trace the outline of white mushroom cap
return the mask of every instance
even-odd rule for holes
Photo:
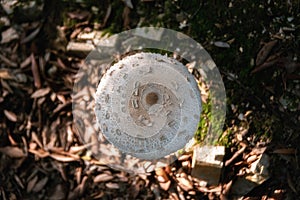
[[[142,159],[150,160],[154,159],[158,159],[182,149],[193,137],[199,122],[201,110],[201,101],[199,89],[193,75],[189,73],[186,67],[182,64],[174,59],[159,54],[149,53],[138,53],[134,55],[126,57],[109,68],[102,78],[98,86],[96,94],[96,102],[95,111],[98,125],[106,138],[110,142],[121,151]]]

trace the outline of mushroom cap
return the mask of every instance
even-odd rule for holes
[[[182,148],[192,139],[198,126],[201,110],[201,102],[200,93],[195,78],[187,69],[183,64],[172,58],[160,54],[148,53],[137,53],[126,57],[109,68],[102,78],[98,86],[95,99],[95,111],[98,124],[105,138],[122,152],[127,153],[138,158],[149,160],[158,159],[173,153]]]

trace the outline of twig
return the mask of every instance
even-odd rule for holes
[[[233,160],[234,160],[240,155],[244,152],[247,146],[245,143],[241,143],[242,148],[240,149],[236,152],[235,153],[230,159],[225,162],[225,166],[229,166]]]

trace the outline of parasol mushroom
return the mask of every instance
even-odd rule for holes
[[[195,78],[187,69],[183,64],[172,58],[160,54],[150,53],[138,53],[133,55],[128,56],[111,66],[103,76],[98,86],[95,99],[95,111],[98,124],[105,138],[121,151],[141,159],[151,160],[161,158],[182,149],[193,137],[199,122],[201,110],[201,102],[200,93]]]

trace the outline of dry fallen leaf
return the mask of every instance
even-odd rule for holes
[[[0,54],[0,60],[1,60],[7,65],[13,67],[18,67],[18,64],[14,62],[6,57],[4,55]]]
[[[8,43],[19,38],[19,36],[16,30],[12,27],[10,28],[9,28],[6,30],[2,32],[2,40],[0,42],[2,44]]]
[[[16,122],[17,121],[17,117],[16,114],[10,111],[6,110],[4,110],[4,113],[7,118],[8,119],[13,122]]]
[[[21,62],[20,67],[21,69],[27,67],[31,62],[31,56],[27,57],[24,61]]]
[[[157,168],[156,167],[155,172],[158,177],[157,178],[159,182],[167,182],[169,179],[164,169],[162,168]]]
[[[119,184],[115,183],[114,183],[108,182],[110,183],[106,183],[105,186],[110,189],[119,189]]]
[[[193,184],[187,179],[182,177],[178,177],[177,180],[179,185],[183,190],[187,191],[193,189]]]
[[[48,181],[48,177],[47,176],[38,181],[32,191],[35,192],[39,192],[44,188]]]
[[[124,0],[124,2],[126,5],[128,7],[132,9],[133,9],[133,5],[131,1],[132,0]]]
[[[0,78],[3,79],[13,79],[13,77],[10,70],[6,69],[0,69]]]
[[[41,86],[41,82],[39,68],[35,59],[35,57],[33,53],[31,55],[31,68],[34,80],[34,84],[36,88],[40,88]]]
[[[49,156],[50,154],[50,153],[45,151],[42,149],[37,150],[31,149],[28,150],[28,151],[33,154],[41,158],[44,158]]]
[[[191,158],[191,154],[184,154],[186,155],[182,155],[177,159],[180,161],[185,161]]]
[[[80,160],[79,157],[77,158],[74,156],[70,157],[72,156],[60,155],[62,154],[51,153],[50,156],[51,157],[56,160],[62,162],[69,162],[76,161]]]
[[[18,147],[7,146],[5,147],[0,147],[0,152],[7,155],[8,156],[14,158],[21,158],[26,156],[26,155],[23,150]]]
[[[53,192],[51,194],[48,198],[49,199],[58,200],[59,199],[66,199],[66,195],[68,191],[66,188],[66,184],[58,184],[54,187],[56,188],[53,188]]]
[[[34,176],[34,178],[33,178],[28,182],[26,191],[28,192],[26,193],[29,193],[33,191],[33,189],[35,186],[38,180],[38,176]]]
[[[51,90],[48,86],[47,88],[42,88],[35,91],[31,96],[31,98],[37,98],[42,97],[48,94]]]
[[[90,17],[90,12],[86,11],[82,11],[76,10],[78,11],[70,12],[67,13],[68,17],[72,18],[70,19],[75,19],[82,20],[88,18],[89,15]]]
[[[41,26],[38,27],[27,36],[24,38],[22,38],[21,43],[22,44],[24,44],[31,41],[32,40],[37,36],[41,29]]]
[[[97,175],[94,179],[94,183],[104,182],[112,180],[114,177],[112,175],[106,174],[101,174]]]
[[[296,152],[296,149],[292,148],[283,148],[279,149],[275,149],[273,152],[273,153],[280,154],[296,154],[297,150]]]
[[[130,13],[131,11],[129,7],[124,7],[123,14],[122,13],[123,21],[123,27],[126,29],[130,28],[130,20],[131,22]]]
[[[169,190],[171,183],[170,179],[169,181],[165,182],[159,182],[160,187],[164,190],[167,191]]]
[[[109,18],[111,14],[112,8],[111,4],[109,4],[109,5],[106,12],[105,16],[103,20],[103,22],[101,26],[104,27],[105,27]]]
[[[279,41],[275,40],[272,40],[274,41],[271,41],[265,44],[261,49],[257,55],[256,62],[256,64],[257,66],[263,64],[263,63],[267,58],[273,48],[277,43]]]
[[[214,41],[214,45],[217,47],[224,48],[230,48],[230,46],[227,42],[217,41],[215,43]]]

